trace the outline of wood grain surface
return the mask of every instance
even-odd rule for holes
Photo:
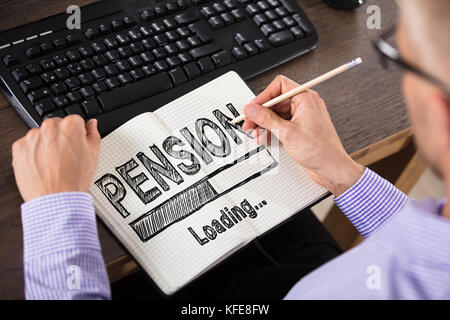
[[[383,140],[403,130],[408,130],[409,123],[401,92],[400,72],[385,71],[378,63],[377,53],[372,48],[371,40],[375,38],[380,30],[369,30],[366,26],[366,6],[376,1],[370,1],[363,7],[355,11],[347,12],[330,9],[320,0],[298,0],[318,30],[319,38],[318,48],[312,52],[252,79],[248,84],[257,94],[278,74],[283,74],[299,82],[305,82],[338,66],[356,57],[362,57],[364,63],[353,70],[323,84],[316,88],[326,102],[333,121],[347,151],[356,154],[361,150],[366,150],[359,156],[364,157],[366,163],[370,158],[371,145],[379,142],[375,150],[384,150],[380,155],[387,156],[386,152],[395,152],[395,148],[383,149]],[[28,128],[1,94],[0,97],[0,152],[1,174],[0,191],[0,299],[8,299],[23,298],[22,230],[20,216],[20,206],[22,201],[15,184],[11,163],[11,143],[26,133]],[[0,31],[42,18],[65,10],[70,3],[82,5],[94,1],[86,0],[79,1],[53,0],[18,0],[10,1],[0,0]],[[105,260],[112,267],[120,267],[119,261],[128,262],[123,249],[100,223],[99,234]],[[381,7],[383,29],[396,21],[396,9],[395,2],[390,0],[380,0],[375,2]],[[109,270],[114,279],[118,277],[117,270]],[[124,269],[132,270],[129,264]]]

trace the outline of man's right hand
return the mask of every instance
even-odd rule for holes
[[[278,76],[267,88],[245,107],[244,112],[246,116],[246,120],[243,126],[243,130],[256,129],[257,133],[261,127],[269,130],[276,135],[292,159],[302,165],[314,181],[327,189],[337,197],[343,193],[359,180],[364,171],[364,167],[355,162],[345,151],[334,127],[324,102],[315,91],[309,90],[301,93],[269,109],[260,106],[265,102],[298,86],[297,83],[283,76]]]

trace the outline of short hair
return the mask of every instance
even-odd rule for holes
[[[448,56],[450,52],[450,0],[398,0],[401,10],[401,16],[402,20],[405,24],[405,30],[409,40],[413,46],[418,62],[422,68],[431,73],[444,82],[450,85],[450,60]]]

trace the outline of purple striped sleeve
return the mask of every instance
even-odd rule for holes
[[[110,299],[110,287],[100,247],[92,198],[89,194],[81,192],[69,192],[47,195],[22,204],[22,215],[24,250],[24,262],[25,294],[27,299]]]
[[[401,210],[409,198],[402,192],[389,182],[367,168],[355,185],[334,200],[336,204],[364,237],[368,237],[387,220]]]

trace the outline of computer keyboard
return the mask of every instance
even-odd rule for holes
[[[78,114],[86,119],[98,118],[100,132],[105,135],[133,117],[143,112],[154,110],[222,74],[232,70],[236,71],[242,78],[247,79],[314,49],[318,43],[316,30],[295,0],[192,0],[162,1],[134,0],[128,1],[108,0],[81,7],[81,30],[69,30],[66,26],[67,13],[63,13],[0,33],[0,65],[1,87],[7,98],[30,127],[37,127],[47,117],[63,117],[69,114]]]

